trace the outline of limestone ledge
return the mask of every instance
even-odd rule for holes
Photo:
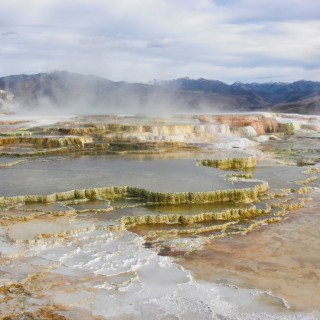
[[[245,169],[252,168],[256,167],[257,161],[256,162],[256,157],[248,157],[244,158],[227,158],[223,159],[199,160],[198,163],[203,166],[206,166],[213,167],[225,170],[235,169],[239,170],[240,169]]]
[[[58,233],[47,233],[39,234],[36,239],[24,240],[11,240],[16,243],[31,245],[35,243],[42,244],[55,243],[69,237],[85,232],[97,230],[105,230],[113,232],[120,232],[139,225],[162,225],[160,224],[184,225],[183,229],[173,228],[169,230],[151,230],[144,236],[147,241],[157,241],[166,239],[181,235],[193,235],[208,233],[208,235],[203,235],[207,240],[215,238],[221,238],[227,236],[239,234],[243,235],[255,229],[264,225],[281,221],[290,211],[303,207],[308,199],[302,199],[301,202],[286,204],[287,200],[275,205],[270,205],[260,209],[253,205],[249,208],[233,209],[224,210],[219,212],[209,212],[191,215],[175,214],[159,215],[129,216],[125,216],[108,224],[96,225],[94,224],[90,226],[82,228],[63,231]],[[219,221],[225,221],[225,223],[196,227],[196,223],[214,223]],[[238,225],[241,221],[248,221],[249,226]],[[261,215],[262,219],[252,220]],[[280,209],[276,212],[272,209],[276,207]],[[267,218],[262,217],[267,215]]]
[[[17,215],[13,216],[9,214],[11,213],[6,213],[0,212],[0,216],[3,222],[5,220],[14,222],[19,221],[30,221],[36,218],[43,216],[63,217],[74,216],[77,214],[77,210],[68,210],[66,211],[46,211],[28,212],[21,212],[21,215]],[[27,213],[28,214],[23,214],[23,213]]]
[[[251,223],[247,228],[236,224],[240,221],[228,222],[222,225],[196,228],[192,228],[184,230],[179,230],[175,229],[173,230],[153,231],[148,232],[144,237],[147,242],[160,252],[162,249],[166,249],[170,251],[176,251],[174,250],[189,252],[199,249],[214,239],[220,239],[229,236],[240,235],[244,235],[262,226],[283,220],[283,217],[271,217]],[[179,236],[185,237],[183,242],[170,241]],[[195,246],[191,243],[196,239],[200,239],[199,236],[202,236],[199,244]],[[190,234],[192,238],[186,238]],[[209,233],[204,235],[203,233]],[[198,236],[195,239],[194,236]]]
[[[4,163],[0,164],[0,168],[4,168],[11,167],[17,165],[21,163],[24,163],[28,160],[19,160],[11,162],[7,163]]]
[[[272,217],[270,218],[269,218],[257,221],[251,224],[251,225],[240,232],[243,236],[244,235],[248,233],[251,232],[259,227],[263,226],[264,225],[278,222],[282,220],[282,218],[280,217]]]
[[[25,136],[31,136],[35,134],[33,132],[22,129],[15,131],[1,131],[0,133],[0,137],[8,137]],[[1,121],[0,124],[1,126]]]
[[[239,222],[240,221],[233,221],[218,225],[212,225],[204,227],[197,228],[179,229],[173,229],[162,231],[164,230],[150,231],[147,233],[146,237],[149,238],[160,236],[163,234],[167,235],[165,236],[171,235],[173,236],[190,234],[192,235],[216,231],[224,231],[230,226],[235,224]]]
[[[319,179],[320,178],[316,176],[312,176],[304,180],[298,181],[294,181],[298,184],[302,185],[306,185],[311,183]]]
[[[269,224],[278,222],[284,219],[288,215],[290,211],[304,207],[306,201],[310,201],[310,198],[304,198],[298,202],[286,203],[293,199],[288,199],[273,205],[268,205],[263,209],[257,209],[254,205],[250,208],[225,210],[217,213],[208,213],[198,214],[191,216],[181,216],[180,220],[178,216],[170,217],[135,217],[128,222],[134,226],[141,224],[176,224],[185,225],[186,227],[182,229],[175,228],[168,230],[163,229],[148,231],[144,237],[149,242],[156,246],[160,243],[166,247],[173,249],[166,241],[180,235],[190,235],[194,236],[199,234],[210,233],[202,236],[208,241],[211,239],[216,239],[234,235],[244,235],[262,226]],[[217,221],[226,221],[225,223],[217,225],[218,224],[196,227],[191,227],[199,223],[211,223]],[[123,225],[129,220],[125,216],[122,220]],[[241,225],[242,221],[248,222],[248,226]],[[130,224],[123,226],[126,228],[131,226]],[[252,220],[260,216],[258,220]],[[274,208],[278,209],[276,212]]]
[[[310,188],[308,186],[304,185],[302,187],[296,188],[282,189],[278,192],[271,193],[265,194],[259,197],[260,202],[261,201],[265,201],[277,198],[282,198],[287,197],[292,193],[300,194],[300,195],[308,193],[310,190]]]
[[[152,224],[194,224],[202,222],[223,221],[235,220],[240,219],[246,219],[255,217],[259,215],[267,214],[271,212],[271,207],[264,209],[259,209],[254,206],[250,208],[232,209],[224,210],[220,212],[210,212],[198,214],[190,215],[179,214],[157,215],[131,216],[125,216],[120,219],[122,225],[126,227],[132,227],[137,225]]]
[[[307,174],[315,174],[320,173],[320,167],[312,167],[308,169],[304,172]]]
[[[305,202],[303,201],[299,202],[298,202],[286,204],[281,204],[277,207],[279,207],[285,210],[286,211],[290,211],[303,208],[304,206],[305,208]]]
[[[76,229],[68,230],[57,233],[43,233],[39,234],[36,238],[32,239],[11,239],[12,242],[17,244],[24,245],[32,245],[36,244],[45,245],[50,245],[63,244],[66,238],[75,236],[82,233],[92,232],[97,230],[101,231],[101,230],[113,232],[121,232],[126,230],[121,224],[116,224],[114,225],[92,225],[87,227]]]
[[[82,198],[80,199],[74,199],[66,200],[62,202],[60,203],[65,206],[69,206],[85,203],[91,199],[86,198]],[[97,198],[96,200],[103,200],[105,199],[101,199]],[[110,202],[109,203],[110,205]]]
[[[24,152],[0,152],[1,157],[2,156],[9,157],[35,157],[40,156],[55,155],[68,154],[72,152],[77,152],[83,148],[79,145],[74,145],[72,146],[62,147],[56,148],[52,148],[39,150],[31,149],[30,151]]]
[[[205,222],[226,221],[226,223],[202,227],[177,230],[176,229],[163,231],[149,231],[147,236],[155,236],[161,234],[165,235],[180,234],[197,234],[218,231],[224,232],[231,226],[239,222],[239,220],[253,218],[260,215],[270,214],[271,210],[271,206],[265,209],[257,209],[254,205],[250,208],[242,209],[231,209],[213,213],[209,212],[200,214],[190,215],[150,215],[131,217],[133,216],[125,216],[114,222],[109,224],[96,225],[94,224],[90,226],[82,228],[63,231],[58,233],[40,233],[35,239],[21,240],[16,240],[10,239],[15,243],[32,245],[36,243],[39,244],[45,244],[61,242],[66,238],[82,233],[97,230],[104,230],[114,232],[120,232],[132,227],[139,225],[154,224],[180,224],[193,225],[197,223]]]
[[[23,143],[32,144],[38,146],[43,146],[47,148],[55,148],[59,147],[75,145],[79,145],[83,146],[85,143],[89,143],[93,141],[92,137],[64,136],[66,137],[49,137],[41,136],[37,137],[33,136],[29,137],[30,136],[17,136],[13,137],[0,137],[0,146],[14,145]]]
[[[152,137],[163,136],[163,137],[170,136],[175,136],[188,137],[194,136],[209,137],[223,135],[229,135],[230,133],[229,126],[224,124],[211,123],[191,124],[193,123],[185,124],[150,124],[152,125],[140,124],[112,123],[106,124],[86,124],[85,122],[83,127],[67,127],[68,123],[63,127],[49,127],[44,129],[44,132],[48,134],[60,134],[77,135],[108,134],[134,134],[142,136],[144,135]]]
[[[77,121],[59,123],[55,126],[44,128],[44,132],[48,134],[88,135],[97,134],[112,134],[116,133],[125,135],[136,134],[140,136],[146,135],[155,136],[209,136],[230,135],[230,131],[236,131],[237,135],[251,136],[275,133],[285,133],[287,130],[287,124],[274,114],[226,114],[222,115],[195,115],[184,118],[182,123],[180,118],[155,120],[150,118],[147,124],[143,119],[134,117],[128,118],[116,118],[108,116],[104,118],[86,119],[82,118]]]
[[[9,205],[24,202],[28,203],[33,202],[42,202],[46,203],[88,198],[89,199],[110,199],[120,197],[137,197],[143,199],[147,202],[154,203],[179,204],[180,203],[195,203],[212,202],[231,201],[248,203],[258,199],[258,195],[267,192],[269,187],[267,182],[262,182],[251,188],[218,190],[201,192],[156,192],[150,191],[140,188],[126,186],[114,187],[108,187],[73,190],[45,195],[27,195],[8,197],[0,197],[0,205]]]
[[[130,154],[160,154],[174,152],[181,150],[186,151],[192,151],[199,150],[200,146],[188,145],[184,143],[173,143],[168,143],[134,143],[136,144],[128,143],[121,143],[103,144],[87,143],[83,146],[79,144],[70,145],[56,148],[31,149],[25,152],[3,151],[0,150],[0,155],[8,157],[34,157],[41,156],[60,155],[72,153],[75,153],[83,155],[100,155],[113,154],[117,155]]]
[[[250,173],[231,173],[233,174],[228,174],[226,175],[226,179],[229,181],[244,181],[253,179],[253,175]]]

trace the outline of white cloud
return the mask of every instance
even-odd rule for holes
[[[264,78],[289,81],[301,78],[320,79],[318,66],[320,61],[320,4],[316,1],[286,0],[282,1],[268,0],[255,1],[251,0],[226,1],[216,0],[121,0],[117,1],[107,0],[30,0],[27,5],[24,0],[13,0],[0,3],[0,11],[3,17],[0,22],[1,45],[0,56],[2,63],[0,67],[0,75],[19,73],[31,73],[57,69],[62,69],[82,73],[91,73],[115,80],[146,81],[155,78],[169,79],[184,76],[213,78],[230,82],[238,80],[245,81],[257,81]]]
[[[155,39],[149,42],[147,45],[148,48],[157,48],[168,47],[173,46],[179,43],[178,41],[168,37],[164,37],[166,38],[159,39]]]

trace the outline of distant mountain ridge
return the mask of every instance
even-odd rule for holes
[[[304,98],[310,95],[319,94],[320,92],[320,82],[317,82],[302,80],[291,83],[276,82],[260,83],[248,83],[236,82],[230,85],[224,83],[220,81],[215,80],[197,79],[197,80],[186,78],[166,81],[164,81],[158,85],[168,87],[174,86],[183,90],[202,91],[208,91],[218,93],[224,93],[236,95],[243,95],[251,93],[253,96],[262,98],[267,104],[271,104],[283,102],[290,102],[291,100],[296,101],[296,99]]]
[[[80,110],[87,113],[94,112],[114,113],[131,112],[155,113],[168,112],[222,112],[257,111],[279,111],[310,114],[320,114],[320,82],[302,80],[291,83],[276,82],[272,83],[246,83],[236,82],[230,85],[217,80],[183,78],[164,81],[155,80],[147,84],[138,83],[116,82],[92,75],[83,75],[62,71],[43,73],[32,75],[15,75],[0,78],[0,90],[8,91],[14,95],[14,103],[23,108],[33,109],[46,108],[64,110]]]

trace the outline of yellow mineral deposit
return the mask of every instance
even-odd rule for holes
[[[253,168],[255,168],[257,164],[256,159],[255,157],[249,157],[247,158],[230,158],[222,159],[214,160],[216,159],[208,160],[200,160],[199,163],[204,166],[214,167],[217,168],[225,170],[237,169],[238,170]]]
[[[9,197],[0,197],[0,205],[8,205],[23,202],[30,203],[45,202],[49,203],[53,202],[80,199],[111,199],[116,197],[120,198],[125,196],[138,197],[143,199],[147,202],[154,203],[166,203],[170,204],[189,203],[215,202],[228,201],[244,202],[247,203],[258,199],[258,195],[264,193],[268,190],[268,182],[262,182],[253,188],[237,189],[217,190],[205,192],[175,192],[171,193],[167,192],[154,192],[139,188],[125,186],[121,187],[114,187],[96,188],[73,190],[46,195],[28,195]]]

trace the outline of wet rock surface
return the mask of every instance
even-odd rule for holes
[[[285,226],[289,218],[301,212],[307,216],[318,186],[319,172],[316,157],[320,144],[315,117],[263,114],[259,115],[201,115],[149,118],[134,116],[94,116],[82,117],[43,126],[35,125],[16,131],[16,122],[7,124],[0,140],[0,275],[0,307],[2,319],[136,319],[152,314],[156,320],[168,315],[181,319],[212,319],[217,318],[234,319],[235,315],[240,319],[316,319],[319,314],[316,305],[296,304],[296,296],[268,285],[259,278],[255,282],[245,274],[237,264],[225,259],[227,267],[236,270],[225,283],[238,285],[243,288],[221,287],[219,275],[208,280],[208,267],[202,274],[198,267],[204,264],[220,240],[237,247],[237,241],[223,239],[246,239],[247,234],[258,234],[275,223]],[[219,272],[223,260],[211,259]],[[264,142],[258,143],[260,136],[265,136]],[[263,271],[256,276],[266,277]],[[243,282],[235,280],[235,273]],[[189,270],[181,269],[180,262]],[[242,283],[249,282],[252,289]],[[206,257],[200,256],[209,250]]]

